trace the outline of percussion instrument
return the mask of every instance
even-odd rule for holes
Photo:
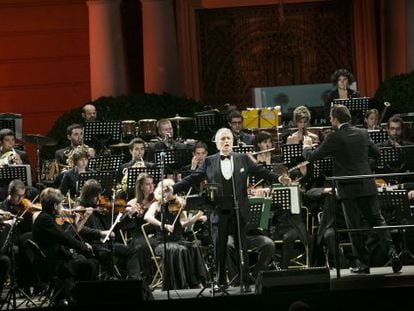
[[[123,121],[122,122],[122,132],[123,138],[130,138],[135,137],[136,133],[136,121],[132,120],[125,120]]]
[[[143,119],[138,121],[139,126],[139,130],[140,136],[141,137],[144,139],[150,139],[157,136],[157,120],[155,119]]]
[[[22,140],[25,142],[34,144],[39,145],[49,146],[53,146],[57,144],[57,141],[54,139],[38,134],[25,134],[24,136],[23,134]]]

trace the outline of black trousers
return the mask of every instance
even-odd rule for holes
[[[218,212],[219,219],[218,220],[218,232],[216,242],[216,252],[218,276],[218,280],[219,284],[225,284],[227,281],[226,269],[227,255],[227,244],[229,235],[234,235],[235,239],[235,246],[239,255],[239,243],[237,227],[236,210],[232,209],[233,210],[223,210]],[[240,224],[240,231],[241,239],[240,243],[243,254],[244,263],[242,272],[243,276],[243,280],[247,283],[248,279],[249,264],[248,259],[246,237],[246,225],[241,219]]]
[[[349,229],[359,229],[362,225],[362,215],[364,217],[370,226],[385,226],[386,223],[380,211],[378,197],[375,193],[375,195],[361,197],[350,199],[342,199],[342,205],[345,217],[346,224]],[[368,255],[365,246],[365,242],[361,233],[350,233],[350,238],[352,245],[353,254],[360,262],[361,266],[369,266]],[[381,240],[381,244],[386,254],[390,256],[394,250],[394,247],[391,236],[389,231],[385,230],[379,230],[378,235]]]

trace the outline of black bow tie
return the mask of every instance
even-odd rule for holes
[[[222,160],[229,159],[230,161],[231,156],[230,155],[224,156],[226,155],[220,155],[220,159]]]

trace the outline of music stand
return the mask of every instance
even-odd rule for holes
[[[191,150],[187,148],[185,149],[162,150],[155,151],[155,161],[157,166],[163,165],[162,164],[171,169],[178,169],[189,163],[191,163],[192,155],[192,150]]]
[[[122,138],[121,136],[122,130],[122,121],[116,120],[110,121],[102,121],[86,122],[84,130],[84,139],[85,143],[89,144],[93,144],[94,142],[98,143],[100,147],[104,147],[108,144],[114,144],[120,142]]]
[[[260,181],[255,175],[251,174],[249,174],[249,181],[249,185],[255,185]],[[258,164],[264,167],[270,171],[272,171],[274,166],[274,164]]]
[[[397,148],[389,147],[383,147],[381,148],[380,149],[380,155],[377,161],[377,167],[381,169],[388,167],[386,166],[395,167],[400,167],[401,163],[400,154],[399,150]]]
[[[212,132],[216,131],[219,127],[219,121],[218,123],[219,116],[218,112],[214,110],[210,110],[212,111],[195,112],[194,115],[195,128],[196,132],[206,132],[204,131]]]
[[[26,186],[32,186],[31,169],[30,165],[24,164],[22,165],[10,165],[8,166],[6,165],[0,168],[0,178],[1,182],[8,185],[12,180],[17,179],[21,180]]]
[[[84,172],[80,174],[79,175],[78,187],[77,192],[79,193],[81,190],[85,182],[90,179],[94,179],[98,181],[102,187],[102,194],[106,196],[111,197],[115,183],[116,175],[116,171],[112,170],[111,171],[89,172]]]
[[[368,109],[369,103],[369,97],[356,97],[358,98],[336,99],[333,100],[333,104],[341,104],[346,106],[349,110],[351,114],[353,122],[354,125],[356,120],[358,123],[362,123],[362,121],[364,118],[365,114]]]
[[[291,214],[300,214],[300,206],[301,208],[300,199],[300,191],[298,185],[286,186],[281,186],[276,184],[272,186],[271,195],[272,193],[272,204],[280,208],[285,210],[289,210]]]
[[[329,156],[322,159],[316,160],[313,164],[313,177],[316,178],[321,177],[332,176],[333,174],[333,165],[332,158]]]
[[[244,153],[244,154],[249,152],[253,152],[254,148],[254,146],[252,145],[245,145],[243,146],[233,146],[233,152],[240,153]]]
[[[256,198],[252,197],[254,198],[249,198],[250,210],[250,220],[247,226],[247,230],[250,231],[259,229],[263,230],[267,230],[269,226],[269,217],[272,200],[271,198]]]
[[[11,130],[15,133],[15,137],[18,139],[22,139],[22,116],[21,114],[7,113],[0,113],[0,129],[2,129],[6,128]]]
[[[116,170],[118,170],[122,163],[123,163],[124,156],[122,153],[121,155],[101,156],[96,157],[89,159],[88,166],[89,169],[95,171]]]
[[[371,139],[375,144],[383,142],[388,140],[388,135],[387,131],[381,130],[368,130],[368,133]]]
[[[399,147],[401,151],[400,159],[402,163],[400,164],[404,164],[404,169],[407,170],[407,169],[411,172],[413,172],[414,170],[414,145],[406,145]]]
[[[285,144],[281,146],[282,160],[282,162],[285,162],[289,168],[290,168],[297,164],[298,161],[303,161],[303,144]]]
[[[379,202],[381,208],[381,212],[384,217],[386,221],[387,225],[402,225],[413,224],[413,218],[407,194],[407,190],[393,190],[389,191],[386,190],[378,192]],[[402,238],[402,249],[399,255],[406,254],[412,259],[414,259],[414,255],[407,249],[407,244],[406,229],[398,229],[399,234],[401,234]]]
[[[161,169],[157,167],[155,168],[133,167],[129,167],[127,170],[128,177],[127,178],[127,198],[134,197],[135,197],[135,192],[136,180],[141,173],[146,173],[151,176],[153,177],[154,184],[158,184],[163,178],[161,171]]]

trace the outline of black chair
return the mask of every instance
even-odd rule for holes
[[[37,277],[40,290],[38,294],[40,302],[39,307],[46,306],[52,306],[57,304],[59,297],[62,292],[64,288],[64,280],[60,279],[54,272],[54,270],[51,266],[44,253],[38,245],[37,243],[30,239],[28,239],[28,244],[33,252],[34,256],[34,265],[36,270],[35,272]]]

